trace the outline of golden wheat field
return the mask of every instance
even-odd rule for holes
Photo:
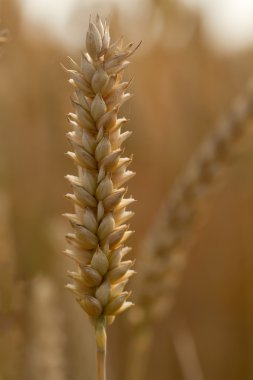
[[[47,18],[42,22],[31,21],[27,0],[2,0],[0,10],[0,251],[0,380],[253,380],[253,374],[253,112],[253,44],[227,50],[217,39],[208,37],[203,12],[178,0],[155,0],[131,2],[77,1],[60,24],[62,1],[48,2],[51,27]]]

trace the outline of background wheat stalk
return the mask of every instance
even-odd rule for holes
[[[73,292],[78,302],[90,318],[96,332],[98,375],[99,380],[105,379],[106,333],[106,326],[112,323],[116,315],[129,308],[133,303],[128,301],[130,293],[124,290],[129,277],[134,273],[132,260],[123,260],[131,248],[122,246],[132,233],[126,223],[132,216],[134,212],[126,211],[126,207],[134,201],[133,197],[125,198],[126,190],[123,186],[128,180],[134,176],[133,172],[127,169],[133,158],[121,157],[122,152],[122,143],[130,136],[131,132],[120,132],[127,119],[118,117],[119,108],[131,96],[126,91],[130,82],[122,82],[122,73],[129,63],[127,59],[135,50],[131,44],[123,48],[122,38],[111,44],[108,21],[102,22],[98,15],[95,22],[90,21],[86,39],[86,46],[87,52],[82,54],[80,67],[70,58],[72,68],[67,71],[70,76],[70,82],[74,87],[75,95],[72,101],[75,111],[67,116],[73,130],[67,134],[74,152],[67,153],[77,166],[78,176],[66,175],[73,189],[73,194],[67,194],[67,198],[73,202],[75,207],[75,214],[65,214],[74,228],[74,232],[67,234],[66,238],[71,245],[71,250],[66,250],[65,254],[77,263],[77,271],[68,273],[73,282],[66,287]]]
[[[137,295],[136,306],[129,316],[134,325],[133,336],[133,346],[131,346],[131,357],[135,358],[137,350],[141,358],[133,368],[129,368],[129,379],[140,379],[144,376],[143,372],[147,361],[147,353],[152,341],[153,322],[164,316],[172,308],[176,289],[180,283],[187,256],[188,250],[180,247],[182,243],[189,234],[199,207],[199,202],[212,189],[218,178],[230,161],[232,155],[235,151],[238,143],[245,134],[249,121],[253,115],[253,83],[250,81],[244,94],[235,100],[230,110],[217,127],[208,136],[181,176],[176,181],[149,232],[144,240],[139,253],[139,261],[143,264],[138,270]],[[191,235],[190,246],[194,240]]]

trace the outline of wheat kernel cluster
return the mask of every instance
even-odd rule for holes
[[[122,144],[132,133],[128,131],[122,133],[122,128],[128,120],[117,116],[121,105],[132,96],[127,91],[130,82],[122,82],[122,72],[129,65],[128,57],[136,50],[131,43],[124,48],[122,38],[111,44],[108,23],[97,16],[93,23],[90,19],[86,40],[86,52],[82,53],[80,66],[70,58],[71,69],[65,69],[70,77],[69,83],[74,87],[74,97],[72,101],[75,112],[68,115],[68,120],[73,130],[67,134],[73,150],[67,153],[77,167],[77,176],[71,175],[66,176],[72,187],[74,193],[65,195],[74,203],[75,212],[71,214],[64,214],[69,220],[74,230],[72,233],[68,233],[66,237],[72,247],[64,253],[78,264],[75,272],[68,272],[72,282],[66,286],[72,291],[81,306],[94,322],[103,317],[107,325],[112,323],[116,315],[129,308],[133,303],[128,301],[129,292],[125,291],[125,287],[128,280],[133,274],[133,261],[125,259],[131,248],[123,245],[133,232],[129,230],[128,220],[133,216],[133,211],[127,211],[126,207],[135,201],[132,197],[127,197],[124,185],[135,173],[127,169],[133,158],[122,157],[123,150]]]

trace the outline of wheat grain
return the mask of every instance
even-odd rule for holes
[[[95,327],[98,359],[98,379],[105,379],[105,368],[106,326],[112,323],[116,315],[129,308],[133,303],[128,301],[130,293],[124,290],[126,283],[133,273],[131,260],[122,261],[131,248],[122,246],[132,233],[126,223],[132,216],[134,212],[126,211],[126,207],[134,201],[133,197],[125,198],[126,190],[122,185],[136,174],[127,169],[133,158],[121,157],[122,151],[122,143],[130,136],[130,132],[121,132],[122,127],[127,122],[127,118],[118,118],[119,107],[131,96],[126,91],[129,86],[129,82],[122,82],[122,73],[129,63],[128,59],[136,49],[130,44],[124,48],[122,38],[111,44],[108,21],[102,22],[98,15],[95,22],[90,21],[86,39],[86,45],[87,53],[82,54],[80,67],[70,58],[72,69],[67,70],[76,95],[72,101],[75,111],[67,117],[74,130],[68,133],[68,137],[74,152],[67,153],[77,166],[78,170],[78,176],[69,175],[66,177],[72,185],[73,194],[67,194],[67,198],[74,202],[75,208],[75,214],[65,214],[74,229],[74,233],[67,234],[66,238],[73,248],[64,253],[78,264],[77,272],[68,272],[73,282],[66,287],[73,292],[78,302],[90,318]]]

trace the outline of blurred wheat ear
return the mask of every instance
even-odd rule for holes
[[[126,157],[121,157],[122,151],[122,144],[132,133],[120,131],[127,121],[125,118],[118,118],[119,107],[131,96],[127,91],[130,82],[122,82],[122,73],[129,63],[128,59],[136,49],[131,43],[124,48],[122,38],[111,44],[108,21],[102,21],[98,15],[95,22],[90,21],[86,39],[86,51],[82,54],[80,66],[70,58],[71,69],[65,69],[70,76],[69,82],[74,88],[75,93],[72,102],[75,112],[68,115],[69,122],[73,129],[67,136],[74,151],[66,153],[73,161],[77,167],[77,176],[70,175],[66,176],[72,186],[73,194],[67,194],[67,198],[74,202],[75,214],[64,214],[69,220],[75,232],[66,235],[67,240],[71,245],[71,249],[64,251],[66,255],[77,263],[77,272],[68,272],[72,282],[66,286],[75,296],[78,303],[89,316],[91,321],[95,328],[97,348],[98,380],[106,379],[105,361],[106,351],[106,326],[111,324],[114,320],[116,315],[129,308],[133,303],[128,301],[130,293],[124,290],[127,282],[134,272],[132,269],[133,261],[124,259],[130,250],[129,246],[124,248],[124,243],[132,234],[127,223],[134,213],[125,209],[135,200],[131,197],[125,199],[126,189],[122,186],[136,174],[127,169],[133,159]]]
[[[238,144],[245,135],[253,115],[253,82],[250,81],[241,97],[237,98],[228,112],[218,125],[205,140],[171,190],[148,234],[143,241],[139,254],[139,262],[143,264],[138,268],[138,278],[136,282],[137,305],[129,316],[133,326],[133,346],[131,350],[132,364],[137,351],[139,352],[138,371],[130,366],[128,378],[132,380],[136,379],[141,380],[144,376],[143,372],[147,361],[148,347],[152,341],[153,323],[169,313],[173,305],[176,290],[180,283],[183,269],[186,263],[188,250],[181,247],[184,240],[190,233],[199,210],[199,202],[212,190],[218,179],[223,174],[227,165],[231,162],[231,158],[237,150]],[[142,356],[139,349],[142,341],[146,342]],[[191,235],[191,242],[195,237]]]

